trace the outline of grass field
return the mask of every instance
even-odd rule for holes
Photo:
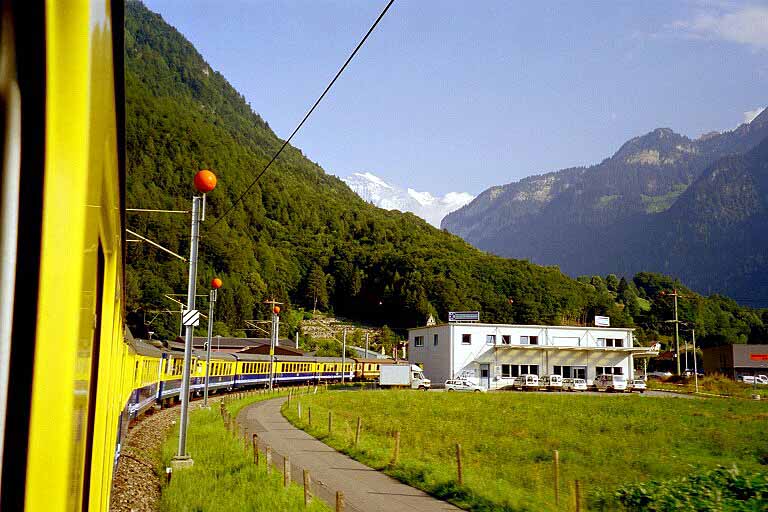
[[[556,510],[554,501],[553,450],[559,450],[561,511],[573,501],[573,481],[580,480],[587,503],[609,500],[617,487],[634,482],[672,479],[719,466],[737,465],[741,471],[764,471],[768,462],[768,403],[719,399],[657,398],[637,395],[587,396],[581,395],[506,393],[471,394],[404,391],[335,391],[301,398],[304,418],[297,420],[297,399],[283,409],[287,418],[323,441],[374,468],[381,469],[401,480],[470,510]],[[462,444],[465,486],[456,485],[455,443]],[[390,468],[394,430],[401,433],[400,463]],[[363,430],[359,447],[352,447],[357,416],[362,418]],[[327,411],[333,410],[334,434],[327,436]],[[312,408],[313,427],[307,427],[307,409]]]
[[[174,471],[171,483],[162,489],[161,510],[172,512],[192,511],[196,512],[211,511],[237,512],[244,511],[330,511],[320,500],[313,500],[308,508],[304,507],[302,488],[293,484],[287,489],[283,487],[283,477],[275,470],[268,476],[263,461],[258,467],[254,465],[251,451],[245,452],[242,444],[227,432],[221,417],[218,402],[209,410],[191,411],[187,440],[187,450],[193,456],[194,464],[191,468]],[[244,406],[260,400],[275,397],[267,395],[253,395],[230,402],[226,406],[234,416]],[[178,447],[178,425],[173,435],[168,438],[163,446],[163,461],[168,466]]]
[[[751,399],[753,394],[759,394],[764,398],[768,398],[768,386],[758,384],[756,385],[745,384],[721,375],[700,377],[698,380],[699,393],[708,393],[739,398]],[[648,379],[648,389],[670,390],[669,391],[692,393],[695,391],[695,385],[694,378],[672,377],[664,380]]]

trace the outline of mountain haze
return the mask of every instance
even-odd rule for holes
[[[681,238],[670,238],[662,231],[669,221],[685,218],[686,191],[694,185],[701,192],[699,180],[715,166],[729,166],[729,157],[750,151],[768,136],[768,109],[751,122],[726,133],[711,133],[696,139],[690,139],[667,128],[661,128],[626,142],[613,156],[594,166],[573,168],[531,177],[484,191],[470,204],[446,216],[441,226],[484,250],[509,257],[524,258],[539,264],[556,265],[570,275],[616,273],[629,275],[642,270],[673,273],[700,291],[746,295],[750,289],[735,284],[732,268],[713,269],[711,265],[699,267],[696,262],[703,258],[711,262],[717,253],[735,253],[725,238],[709,239],[705,248],[695,244],[691,230],[680,228]],[[734,193],[711,185],[707,190],[712,203],[724,208],[717,195]],[[714,228],[728,213],[705,208]],[[759,254],[740,252],[750,261],[751,269],[761,259]],[[646,231],[657,225],[662,232],[649,237]],[[701,215],[697,215],[699,230],[705,229]],[[753,214],[762,215],[758,209]]]

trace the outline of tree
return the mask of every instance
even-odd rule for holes
[[[614,274],[610,274],[606,276],[605,283],[609,291],[616,292],[620,283],[616,275]]]
[[[327,307],[328,300],[327,283],[327,277],[320,267],[318,265],[314,265],[308,277],[308,287],[307,285],[308,297],[312,300],[313,308],[313,313],[317,311],[318,302],[322,308]]]

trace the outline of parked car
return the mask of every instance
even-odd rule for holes
[[[670,377],[673,375],[672,373],[667,371],[668,372],[655,371],[657,372],[650,372],[647,374],[648,378],[652,378],[661,379],[668,377]]]
[[[594,380],[594,384],[598,391],[605,391],[609,392],[618,391],[625,391],[627,388],[627,381],[624,375],[601,374]]]
[[[456,379],[454,380],[447,380],[445,383],[445,387],[446,391],[462,391],[481,392],[485,392],[486,389],[469,381],[460,379]]]
[[[740,381],[746,384],[755,384],[768,385],[768,376],[762,374],[757,376],[745,375],[737,378],[737,381]]]
[[[647,385],[643,379],[633,379],[628,386],[628,390],[631,392],[636,391],[642,393],[647,389]]]
[[[530,389],[534,390],[539,388],[539,377],[534,374],[524,374],[515,378],[513,382],[513,387],[518,388],[524,390]]]
[[[562,376],[557,374],[553,374],[551,375],[546,375],[539,378],[539,384],[542,389],[551,390],[562,390]]]
[[[565,391],[587,391],[587,384],[585,379],[577,378],[564,378],[562,381],[562,389]]]

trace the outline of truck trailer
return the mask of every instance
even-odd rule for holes
[[[419,389],[428,390],[431,386],[431,381],[425,377],[421,368],[417,365],[405,364],[394,364],[392,365],[382,365],[380,371],[379,384],[383,387],[405,387],[413,389]]]

